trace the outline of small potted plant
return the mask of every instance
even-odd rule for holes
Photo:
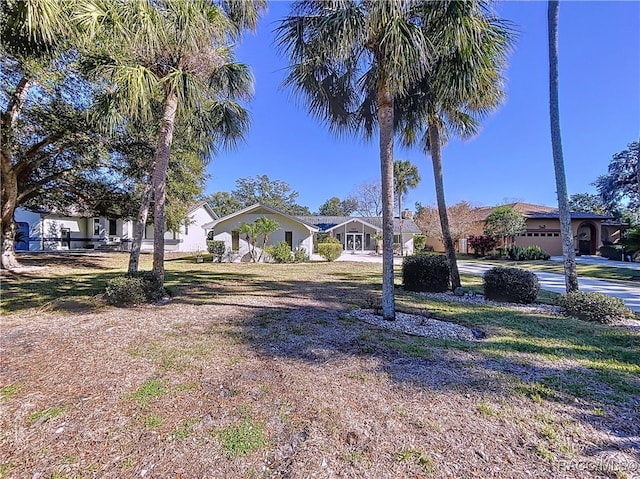
[[[380,233],[376,233],[374,236],[376,254],[382,254],[383,237]]]
[[[202,253],[200,249],[197,249],[195,257],[196,263],[203,263],[204,261],[204,259]]]

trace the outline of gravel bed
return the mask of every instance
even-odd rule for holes
[[[479,339],[481,335],[466,327],[453,323],[425,317],[425,316],[396,312],[396,320],[392,321],[384,320],[382,316],[375,314],[373,310],[369,309],[358,309],[350,312],[351,315],[357,319],[382,328],[401,332],[407,334],[438,339],[449,339],[471,341]]]

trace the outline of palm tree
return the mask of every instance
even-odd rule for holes
[[[76,10],[75,20],[91,37],[105,40],[97,46],[103,48],[96,57],[93,71],[101,75],[117,88],[116,97],[127,117],[144,121],[152,120],[154,100],[160,105],[161,117],[153,163],[154,235],[153,271],[160,283],[164,283],[164,246],[167,173],[176,122],[186,122],[191,113],[212,108],[212,104],[250,97],[252,82],[247,66],[233,62],[233,54],[226,43],[238,37],[244,28],[254,28],[258,10],[264,5],[264,1],[246,2],[223,2],[222,6],[203,0],[143,0],[131,2],[89,0]],[[239,3],[237,12],[226,8],[235,3]]]
[[[503,96],[502,85],[502,71],[513,34],[505,22],[493,16],[488,9],[487,2],[474,0],[463,2],[449,2],[431,9],[424,20],[431,32],[430,37],[436,39],[439,47],[438,54],[428,71],[413,86],[409,94],[400,99],[396,105],[396,130],[405,144],[413,145],[419,142],[431,157],[434,174],[435,189],[444,245],[448,260],[453,290],[461,285],[457,265],[455,247],[450,230],[444,188],[442,161],[442,148],[451,134],[456,134],[462,138],[470,137],[477,132],[480,119],[499,104]]]
[[[401,256],[404,256],[403,248],[402,235],[402,195],[407,194],[410,187],[413,189],[417,187],[421,179],[417,167],[409,162],[408,160],[398,160],[393,162],[394,178],[394,191],[398,205],[398,216],[400,223],[400,238],[401,236],[400,246]]]
[[[262,247],[259,255],[256,262],[260,262],[266,245],[270,234],[278,230],[280,226],[278,222],[270,218],[266,217],[260,217],[255,220],[255,224],[257,228],[258,235],[262,235]]]
[[[312,114],[328,124],[331,131],[338,133],[359,133],[370,139],[378,127],[383,206],[383,288],[382,307],[383,317],[388,320],[395,320],[393,257],[393,176],[394,104],[396,97],[404,94],[413,83],[425,73],[432,53],[432,44],[426,36],[420,20],[420,13],[428,2],[414,0],[394,1],[302,0],[294,3],[289,16],[282,20],[277,30],[279,47],[289,59],[288,75],[284,83],[302,96]]]
[[[576,268],[574,243],[571,222],[561,139],[560,119],[558,93],[558,27],[559,5],[558,0],[548,0],[548,40],[549,56],[550,124],[553,156],[561,233],[565,278],[566,292],[579,291],[578,279]]]

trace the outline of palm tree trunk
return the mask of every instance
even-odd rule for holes
[[[128,272],[129,274],[136,273],[139,267],[139,259],[141,250],[141,246],[151,201],[153,186],[152,182],[148,181],[145,186],[137,218],[134,227],[134,235],[129,259]]]
[[[166,94],[164,105],[164,112],[157,145],[154,161],[153,183],[154,191],[154,239],[153,262],[153,272],[160,283],[160,286],[164,284],[164,245],[165,223],[166,183],[176,112],[178,103],[178,98],[175,92],[171,91]]]
[[[400,248],[401,257],[404,257],[403,244],[402,230],[403,224],[401,199],[402,195],[399,191],[398,194],[398,211],[399,215],[398,216],[399,220]]]
[[[379,73],[378,84],[378,116],[380,132],[380,156],[383,206],[382,210],[383,256],[382,312],[384,320],[395,320],[393,245],[393,208],[394,204],[393,197],[393,125],[393,98],[386,84],[383,73]]]
[[[434,175],[436,195],[443,240],[449,265],[451,282],[453,290],[461,285],[460,277],[458,269],[455,248],[450,230],[444,191],[441,151],[441,142],[438,121],[429,121],[428,127],[430,156],[431,154]]]
[[[553,158],[555,173],[559,215],[561,229],[562,247],[564,262],[566,292],[578,291],[579,287],[576,269],[575,254],[575,249],[571,224],[561,138],[558,86],[558,44],[557,33],[558,27],[559,5],[558,0],[549,0],[548,5],[548,27],[549,57],[550,121]]]

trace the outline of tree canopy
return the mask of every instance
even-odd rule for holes
[[[258,175],[254,177],[247,177],[236,180],[236,188],[230,192],[216,192],[204,198],[218,215],[225,216],[246,207],[259,203],[272,207],[291,215],[310,215],[311,213],[308,207],[299,205],[296,201],[299,194],[286,182],[279,180],[272,180],[266,175]]]
[[[319,207],[318,214],[325,216],[349,216],[358,210],[358,203],[356,199],[351,197],[341,200],[337,197],[332,197],[327,200]]]
[[[640,143],[636,141],[628,144],[627,149],[613,155],[612,159],[609,165],[607,174],[600,176],[594,183],[604,203],[611,208],[615,208],[616,204],[621,203],[625,204],[629,208],[636,211],[640,211]]]
[[[491,238],[504,240],[509,237],[513,243],[515,236],[522,234],[526,229],[526,219],[521,213],[515,210],[510,205],[505,205],[494,208],[485,221],[484,231],[487,236]]]

